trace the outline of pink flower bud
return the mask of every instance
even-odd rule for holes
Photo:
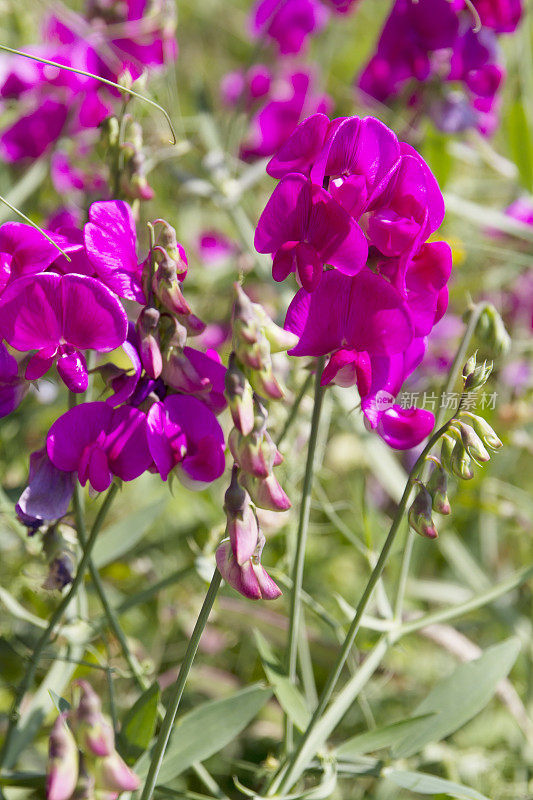
[[[78,745],[84,754],[100,757],[107,756],[114,752],[114,732],[112,727],[102,714],[100,699],[87,681],[81,680],[76,683],[81,689],[80,701],[72,719]]]
[[[79,759],[76,742],[66,722],[66,711],[58,716],[51,731],[49,741],[49,757],[46,784],[46,794],[47,800],[69,800],[73,793],[78,779]]]
[[[283,398],[284,394],[278,382],[274,376],[270,365],[269,367],[253,372],[250,377],[250,380],[253,387],[260,395],[268,397],[273,400],[279,400]]]
[[[206,324],[195,315],[191,313],[189,314],[178,315],[180,323],[185,327],[187,331],[190,336],[195,336],[200,334],[206,329]]]
[[[135,326],[140,340],[140,354],[142,363],[147,374],[153,379],[158,378],[162,370],[162,357],[158,342],[158,327],[160,316],[159,312],[154,308],[146,306],[142,310],[138,318]]]
[[[130,769],[116,751],[110,755],[96,760],[94,768],[95,787],[98,791],[102,790],[112,792],[134,791],[138,789],[140,785],[140,780],[136,774]]]
[[[229,437],[228,441],[232,455],[243,471],[251,474],[256,477],[266,478],[271,472],[273,467],[276,449],[272,442],[268,442],[265,437],[260,436],[253,432],[247,436],[243,436],[238,430],[233,429]]]
[[[250,559],[257,545],[259,530],[257,520],[252,509],[249,504],[243,512],[228,519],[226,531],[230,539],[232,550],[238,565],[242,565]]]
[[[429,538],[434,539],[438,537],[438,533],[436,529],[431,515],[432,509],[432,498],[429,492],[424,485],[420,485],[419,489],[409,510],[408,519],[410,526],[418,533]]]
[[[236,362],[235,353],[231,353],[229,361],[228,368],[225,375],[225,395],[229,405],[234,425],[242,434],[246,435],[252,431],[254,424],[254,406],[252,389],[243,372],[238,366]]]
[[[233,555],[229,540],[224,540],[217,549],[216,554],[217,566],[222,576],[234,589],[245,597],[255,600],[264,599],[275,599],[281,595],[281,591],[263,568],[259,560],[259,556],[255,556],[240,566]]]
[[[242,485],[247,489],[255,505],[268,510],[279,511],[284,511],[291,507],[290,501],[277,479],[272,473],[267,478],[257,478],[247,473],[242,473],[241,478]]]
[[[182,293],[179,283],[175,264],[161,247],[157,247],[153,250],[163,254],[153,279],[152,285],[154,293],[161,303],[170,313],[174,313],[180,315],[188,315],[192,312]]]
[[[173,349],[163,366],[162,375],[163,379],[168,386],[177,391],[189,394],[194,393],[198,393],[203,391],[208,392],[212,387],[210,380],[206,377],[201,377],[192,364],[189,358],[181,351],[177,349]]]

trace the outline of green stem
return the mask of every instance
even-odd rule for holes
[[[316,448],[322,404],[324,393],[324,388],[321,384],[321,379],[324,366],[324,357],[318,360],[316,371],[315,384],[314,403],[301,501],[296,543],[296,549],[292,569],[292,588],[290,599],[289,628],[287,650],[287,668],[289,680],[294,684],[296,680],[299,632],[302,613],[301,591],[302,586],[306,545],[311,505],[313,476]],[[288,715],[285,719],[285,752],[291,752],[293,739],[293,725]]]
[[[471,312],[468,324],[456,353],[449,372],[442,394],[445,395],[451,392],[456,383],[465,360],[467,351],[474,334],[481,315],[489,304],[484,301],[475,305]],[[403,555],[395,607],[395,619],[401,622],[405,592],[416,534],[413,530],[409,529]],[[438,429],[442,425],[446,410],[441,402],[436,417],[435,425]],[[422,480],[427,479],[427,470],[423,473]]]
[[[190,670],[199,645],[199,643],[221,583],[221,575],[216,569],[205,598],[187,648],[170,700],[165,716],[152,752],[150,765],[141,796],[141,800],[150,800],[157,782],[158,775],[161,767],[176,715]]]
[[[339,679],[360,627],[362,617],[374,590],[375,586],[382,574],[390,551],[404,516],[412,489],[430,451],[447,429],[453,420],[453,417],[431,436],[426,446],[420,455],[410,473],[393,521],[387,537],[358,605],[353,619],[334,667],[329,676],[317,706],[306,730],[303,734],[298,746],[293,753],[284,772],[277,775],[267,794],[272,795],[278,790],[282,792],[288,789],[292,784],[295,771],[295,765],[301,761],[300,754],[305,748],[307,740],[324,713]]]
[[[279,448],[284,439],[297,416],[303,398],[308,390],[313,378],[312,373],[309,373],[305,380],[292,405],[282,430],[276,442],[276,446]]]
[[[31,226],[40,232],[46,240],[56,248],[60,254],[64,256],[67,261],[71,263],[71,258],[46,232],[22,212],[13,205],[10,202],[7,198],[0,196],[0,202],[4,203],[8,208],[22,218]]]
[[[156,102],[132,89],[119,84],[95,74],[87,71],[67,66],[66,65],[43,58],[0,44],[0,50],[1,50],[17,55],[70,72],[94,79],[99,82],[116,89],[126,94],[137,98],[158,109],[165,117],[172,133],[172,144],[175,145],[177,140],[174,129],[169,115],[165,109]]]
[[[20,704],[33,683],[41,654],[50,641],[55,629],[76,593],[83,580],[99,532],[118,489],[117,484],[112,484],[109,489],[104,499],[94,522],[75,576],[69,590],[53,613],[48,625],[35,646],[26,671],[17,691],[11,710],[8,727],[0,756],[0,769],[4,766],[16,728]]]
[[[149,683],[144,676],[141,668],[137,660],[130,650],[124,633],[114,610],[109,601],[99,572],[91,557],[88,562],[88,567],[91,578],[97,593],[109,626],[119,642],[125,659],[133,675],[138,688],[143,691],[148,688]],[[87,545],[87,536],[83,511],[82,490],[80,485],[76,483],[73,499],[74,513],[79,541],[84,550]]]

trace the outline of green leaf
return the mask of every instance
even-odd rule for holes
[[[515,101],[508,110],[506,116],[507,123],[508,139],[512,157],[517,166],[522,184],[529,191],[533,191],[533,145],[531,139],[531,133],[523,102]]]
[[[157,501],[129,514],[118,522],[110,526],[100,533],[93,550],[93,561],[99,569],[119,559],[139,542],[164,509],[164,505],[161,501]]]
[[[49,688],[49,694],[51,698],[59,713],[65,712],[69,710],[71,706],[69,702],[64,698],[59,695],[53,690]]]
[[[506,677],[517,657],[520,649],[520,641],[514,637],[489,648],[477,659],[458,666],[453,673],[438,684],[415,710],[416,715],[433,713],[432,717],[419,721],[393,750],[393,757],[398,758],[407,758],[419,752],[427,743],[441,740],[461,727],[483,709],[493,695],[500,680]]]
[[[311,716],[304,698],[298,689],[288,678],[265,638],[256,630],[254,633],[257,646],[266,675],[275,695],[283,710],[300,731],[305,731]]]
[[[397,770],[392,768],[388,768],[383,771],[383,776],[390,780],[399,787],[423,794],[429,795],[446,794],[459,800],[488,800],[490,799],[473,789],[439,777],[423,773]]]
[[[124,717],[118,739],[120,753],[128,763],[132,763],[143,754],[149,745],[155,730],[160,692],[159,686],[156,682],[144,692],[127,712]]]
[[[406,735],[412,730],[416,730],[420,722],[434,716],[434,713],[430,713],[404,720],[354,736],[339,746],[334,751],[336,758],[349,760],[382,748],[391,747],[400,741],[405,739]]]
[[[242,690],[231,696],[222,700],[210,701],[183,715],[176,725],[164,758],[158,778],[158,784],[168,783],[196,762],[205,760],[220,750],[233,740],[253,719],[271,696],[273,691],[269,688],[256,684]],[[146,751],[136,764],[135,771],[141,779],[146,778],[151,758],[151,751]]]

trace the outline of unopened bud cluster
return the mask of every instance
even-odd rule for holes
[[[146,175],[145,156],[143,150],[143,135],[141,126],[131,118],[130,114],[125,114],[121,124],[115,116],[109,117],[102,123],[102,129],[104,144],[115,151],[120,161],[120,168],[119,189],[124,198],[130,200],[152,200],[154,193],[147,180]],[[126,88],[132,88],[131,75],[127,72],[120,76],[119,83]]]
[[[440,455],[440,459],[430,455],[429,460],[433,466],[429,479],[426,484],[418,482],[418,490],[408,515],[409,523],[416,532],[431,538],[436,538],[438,534],[432,516],[433,511],[446,515],[450,513],[451,509],[447,494],[447,476],[451,475],[462,480],[468,480],[474,477],[474,464],[482,465],[490,460],[490,450],[495,451],[502,447],[502,442],[489,424],[481,417],[468,411],[463,411],[459,408],[457,416],[442,437]],[[464,394],[476,390],[485,384],[492,370],[492,364],[486,361],[478,366],[476,353],[468,359],[463,369]]]
[[[234,461],[231,483],[225,495],[226,531],[228,538],[219,546],[216,556],[218,568],[223,576],[238,592],[251,599],[273,599],[282,593],[261,565],[261,556],[265,540],[258,523],[255,507],[276,511],[284,511],[290,507],[290,502],[274,473],[274,468],[281,463],[282,457],[267,430],[267,413],[262,398],[280,399],[284,394],[273,372],[271,353],[286,350],[295,345],[296,337],[275,325],[260,305],[251,301],[237,283],[233,319],[233,334],[234,350],[231,355],[225,378],[225,392],[234,424],[229,436],[229,445]]]
[[[47,800],[68,800],[72,797],[89,799],[97,796],[116,797],[118,793],[138,790],[140,783],[139,778],[127,765],[116,750],[114,732],[110,723],[102,713],[100,700],[88,682],[79,680],[77,684],[80,696],[77,705],[59,715],[50,733],[46,788]]]
[[[491,304],[487,303],[481,314],[476,327],[476,333],[488,346],[491,352],[497,355],[503,355],[507,353],[511,346],[511,340],[501,316],[495,307]]]

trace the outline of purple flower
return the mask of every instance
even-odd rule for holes
[[[304,47],[309,34],[319,31],[327,22],[329,15],[327,10],[320,0],[259,0],[252,11],[251,26],[251,33],[256,38],[268,37],[276,41],[281,55],[299,53]]]
[[[0,295],[7,283],[25,275],[29,275],[44,271],[49,268],[60,255],[58,249],[42,235],[40,231],[32,226],[16,222],[8,222],[0,226],[0,263],[2,268],[0,274]]]
[[[404,409],[397,405],[393,405],[382,413],[379,417],[377,425],[377,431],[387,444],[395,449],[402,450],[410,449],[418,445],[429,435],[435,424],[434,415],[429,411],[420,408],[410,408]]]
[[[315,79],[312,70],[301,68],[295,72],[286,72],[273,81],[271,89],[262,108],[252,117],[249,134],[241,147],[240,157],[247,161],[271,155],[285,142],[302,118],[314,113],[326,113],[331,105],[330,99],[327,95],[317,94],[314,88]]]
[[[312,291],[320,282],[324,264],[330,264],[344,274],[353,275],[363,267],[368,252],[365,238],[360,228],[342,207],[321,187],[311,183],[303,175],[292,173],[284,177],[275,189],[262,214],[257,226],[254,244],[259,253],[273,253],[273,278],[281,282],[292,272],[297,272],[302,285],[308,291]]]
[[[131,481],[138,477],[152,465],[152,458],[148,448],[146,415],[137,409],[125,405],[114,409],[104,402],[90,402],[74,407],[57,419],[50,429],[47,439],[47,452],[52,463],[60,470],[78,473],[78,479],[83,487],[88,480],[95,491],[101,492],[108,488],[114,475],[125,481]]]
[[[288,352],[291,356],[318,356],[332,353],[340,349],[362,351],[383,355],[405,351],[413,339],[413,326],[407,306],[400,293],[384,279],[366,267],[357,275],[351,278],[333,270],[325,272],[317,289],[309,294],[303,288],[296,294],[287,312],[285,328],[300,337],[297,346]]]
[[[30,461],[28,485],[21,494],[16,509],[23,519],[32,518],[36,521],[53,520],[59,519],[67,513],[74,488],[74,477],[72,472],[66,472],[57,468],[49,459],[45,447],[30,454]]]
[[[213,413],[218,414],[226,407],[227,403],[224,393],[226,368],[221,362],[220,357],[215,350],[209,349],[205,353],[190,347],[184,347],[182,352],[175,351],[170,355],[163,368],[163,379],[170,388],[178,392],[198,397]]]
[[[525,196],[517,199],[506,209],[505,213],[512,218],[527,225],[533,226],[533,202],[529,197]]]
[[[522,6],[522,0],[473,0],[475,6],[480,16],[481,22],[484,27],[493,29],[497,33],[510,33],[514,32],[521,19],[523,11]]]
[[[0,333],[13,348],[22,351],[37,350],[27,364],[25,376],[29,381],[41,377],[56,362],[60,376],[71,391],[82,392],[88,387],[88,377],[86,363],[82,350],[93,349],[99,352],[108,352],[120,346],[126,338],[127,328],[126,314],[116,297],[97,280],[81,275],[68,275],[62,276],[52,273],[40,273],[34,276],[20,278],[9,285],[0,299]]]
[[[253,105],[256,101],[269,93],[271,88],[273,78],[271,70],[267,66],[260,64],[252,66],[246,73],[239,71],[234,71],[226,74],[222,79],[220,85],[220,91],[223,101],[226,105],[235,107],[244,104],[247,108]]]
[[[174,26],[168,4],[160,4],[159,9],[147,8],[147,2],[114,3],[106,8],[102,4],[89,4],[89,20],[71,13],[68,23],[54,16],[49,17],[42,32],[43,45],[32,49],[38,55],[61,64],[90,72],[114,82],[127,68],[134,79],[138,77],[147,65],[156,66],[165,64],[176,56],[177,50],[173,34]],[[7,69],[0,87],[0,97],[17,100],[20,96],[29,112],[4,131],[0,138],[0,150],[7,161],[15,162],[28,158],[37,159],[64,133],[77,134],[80,129],[97,127],[112,111],[111,98],[118,97],[118,92],[103,87],[94,79],[41,64],[36,65],[23,59],[14,58],[12,67]]]
[[[263,567],[260,560],[265,539],[261,537],[253,556],[242,564],[239,564],[233,553],[230,540],[224,540],[216,550],[216,560],[217,566],[223,578],[238,592],[249,599],[255,600],[264,599],[275,599],[281,595],[281,591]]]
[[[140,345],[138,336],[136,332],[134,323],[128,321],[128,332],[126,341],[122,343],[122,348],[130,360],[132,365],[132,370],[127,371],[120,369],[114,365],[102,365],[101,372],[109,387],[113,390],[113,394],[106,399],[107,403],[114,407],[124,403],[131,398],[135,391],[140,380],[142,371],[141,359],[139,353]],[[111,373],[106,376],[106,370],[109,366],[108,373]]]
[[[440,226],[445,214],[444,202],[438,184],[426,163],[413,148],[402,142],[401,147],[402,156],[400,165],[386,192],[386,197],[381,199],[380,206],[369,215],[367,232],[370,242],[376,246],[381,253],[388,256],[397,256],[421,243]]]
[[[333,8],[336,13],[343,14],[349,13],[354,5],[359,1],[357,0],[326,0]]]
[[[142,274],[142,264],[139,264],[136,252],[136,228],[131,208],[126,202],[114,200],[93,203],[89,210],[89,221],[84,227],[84,239],[87,255],[101,281],[118,295],[144,304],[146,300],[141,284]]]
[[[190,489],[201,489],[221,475],[225,468],[224,447],[224,436],[221,428],[212,411],[197,398],[183,395],[170,395],[164,401],[153,404],[148,414],[148,443],[153,460],[163,480],[166,481],[171,471],[175,470],[179,478]]]
[[[197,243],[197,248],[199,256],[204,263],[215,266],[226,262],[236,253],[238,249],[235,243],[221,232],[214,230],[206,230],[199,235]]]
[[[448,132],[455,132],[474,126],[486,135],[493,131],[497,123],[496,106],[497,93],[506,72],[499,62],[496,33],[514,30],[521,14],[521,0],[473,0],[482,18],[482,29],[477,32],[473,32],[471,12],[463,1],[449,2],[445,0],[397,0],[383,28],[376,50],[358,79],[359,89],[382,103],[401,94],[408,81],[420,83],[414,94],[421,110],[428,112],[439,127]],[[443,81],[458,85],[459,93],[450,93]]]
[[[18,407],[29,387],[27,383],[23,378],[19,377],[19,366],[16,360],[8,351],[4,344],[0,342],[0,418],[7,416]]]
[[[43,155],[59,137],[66,123],[68,112],[68,106],[64,103],[49,98],[44,100],[36,109],[21,117],[0,135],[0,155],[8,162],[16,162],[26,159],[36,159]]]

